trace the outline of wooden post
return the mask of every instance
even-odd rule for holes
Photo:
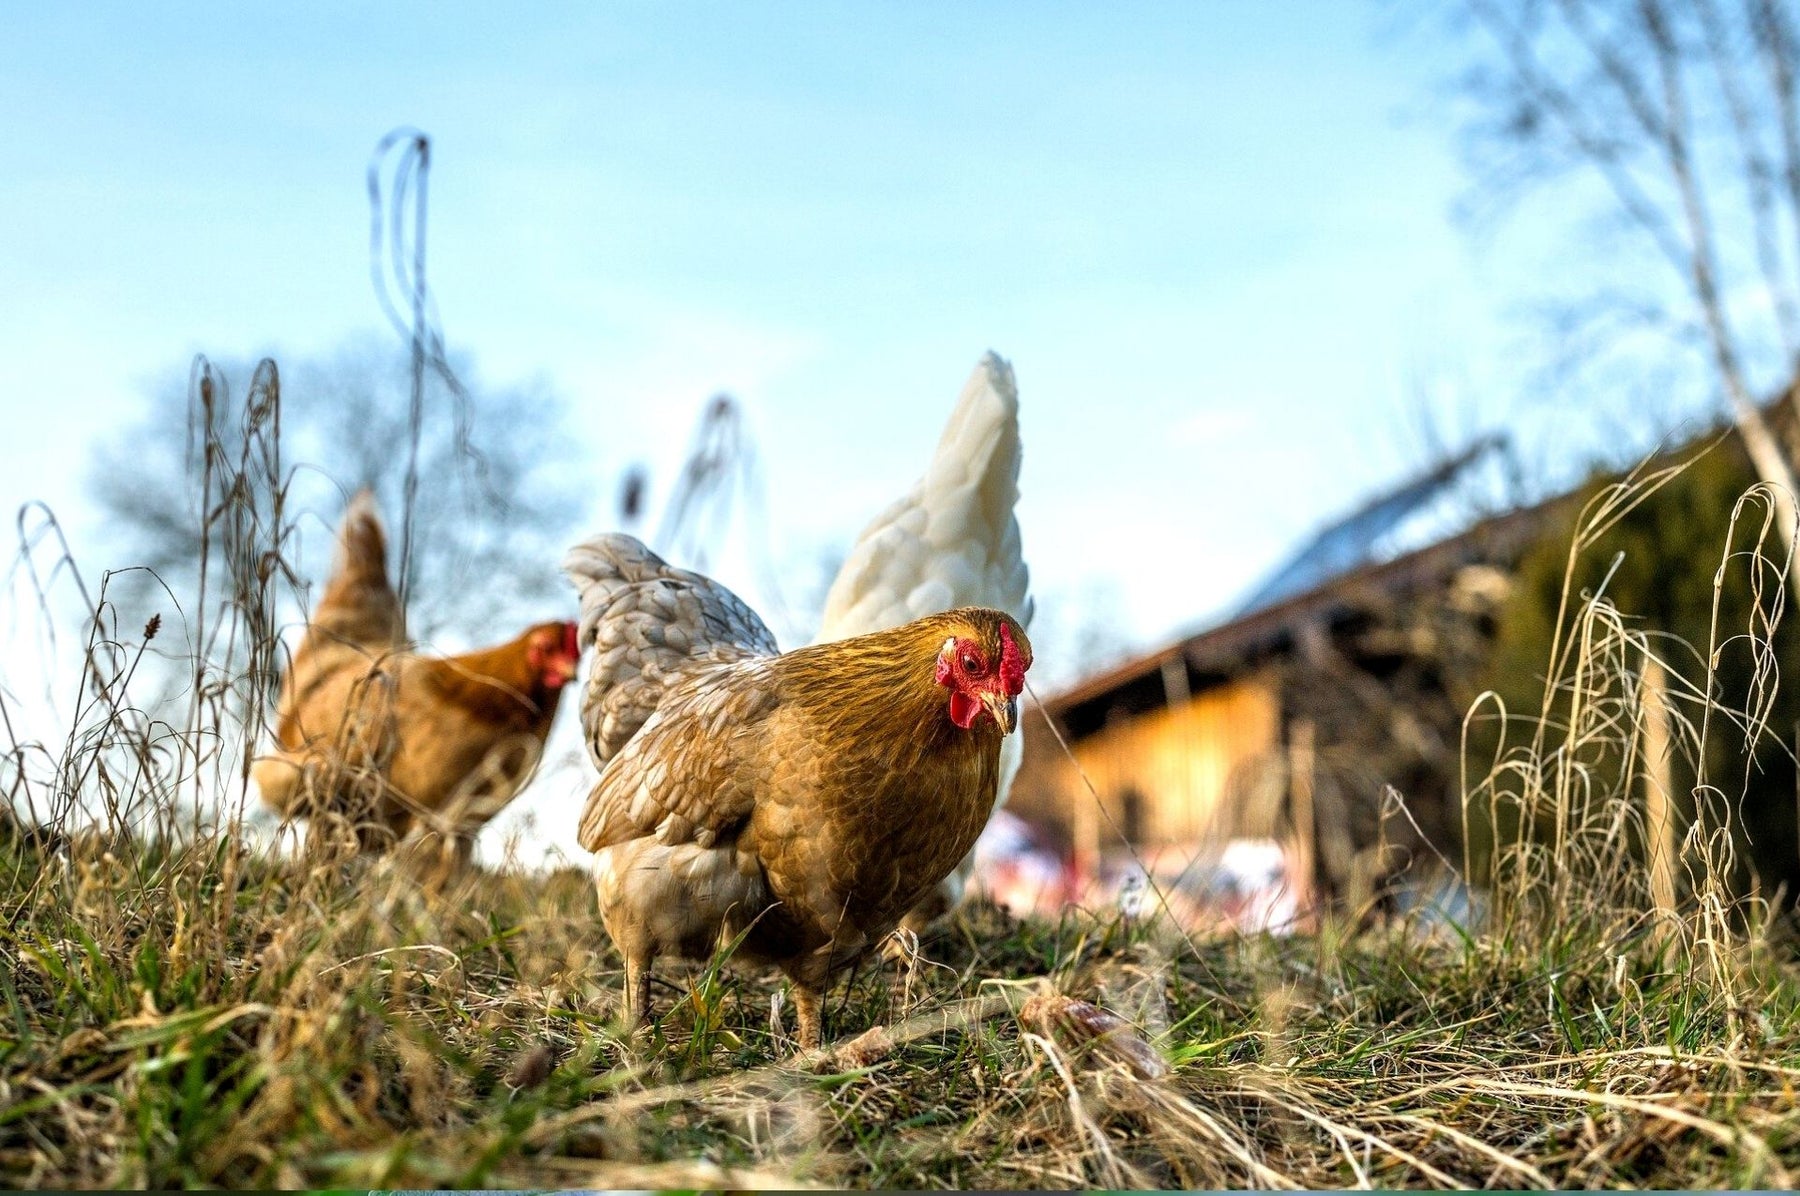
[[[1186,658],[1180,655],[1164,658],[1161,668],[1166,704],[1171,709],[1184,705],[1191,700],[1191,692],[1188,680]]]
[[[1676,915],[1676,889],[1675,868],[1677,835],[1672,804],[1672,772],[1670,718],[1667,703],[1667,678],[1663,667],[1653,658],[1647,661],[1641,677],[1641,699],[1643,719],[1642,751],[1645,780],[1645,835],[1652,904],[1659,917],[1659,927],[1665,928]]]
[[[1295,907],[1304,915],[1316,898],[1318,849],[1315,814],[1315,727],[1310,719],[1296,718],[1290,725],[1288,747],[1289,803],[1295,841]]]
[[[1100,854],[1100,811],[1098,807],[1099,798],[1096,792],[1090,792],[1080,775],[1077,763],[1071,758],[1067,771],[1069,792],[1074,796],[1071,824],[1073,864],[1078,884],[1084,894],[1093,887],[1099,876]]]

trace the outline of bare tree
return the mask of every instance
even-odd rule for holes
[[[419,444],[408,630],[424,642],[443,636],[474,642],[510,633],[537,612],[568,605],[556,563],[590,511],[593,486],[558,399],[542,387],[487,388],[468,387],[466,422],[453,419],[450,396],[430,394]],[[361,485],[373,485],[391,522],[399,525],[408,452],[411,379],[408,361],[386,338],[353,342],[332,355],[283,363],[282,452],[288,466],[287,509],[300,528],[300,568],[317,578],[327,566],[336,525],[348,495]],[[189,379],[184,375],[153,390],[141,421],[100,446],[92,463],[91,488],[105,513],[115,559],[152,568],[178,596],[198,591],[202,521]],[[250,385],[249,363],[214,364],[235,392]],[[218,419],[242,419],[242,403],[217,402]]]
[[[794,604],[792,566],[777,567],[769,514],[767,486],[757,446],[741,403],[731,395],[720,392],[705,405],[690,440],[684,461],[670,485],[653,537],[639,529],[651,486],[651,471],[642,462],[629,468],[618,498],[617,510],[621,529],[641,533],[656,551],[685,567],[706,573],[716,552],[735,542],[745,553],[753,576],[759,608],[784,643],[805,643],[813,637],[822,616],[824,597],[843,555],[829,551],[801,564],[801,573],[830,565],[821,582]]]
[[[1544,188],[1577,210],[1609,215],[1629,234],[1623,241],[1653,264],[1640,287],[1616,256],[1565,327],[1577,329],[1584,343],[1625,333],[1641,348],[1643,331],[1717,387],[1761,478],[1795,494],[1794,468],[1759,398],[1784,391],[1800,402],[1794,385],[1800,366],[1800,58],[1795,16],[1786,0],[1458,0],[1457,9],[1486,34],[1462,92],[1473,104],[1469,123],[1482,199],[1510,203]],[[1782,504],[1779,524],[1789,546],[1795,539],[1794,507]]]

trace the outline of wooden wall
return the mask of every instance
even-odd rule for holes
[[[1102,730],[1072,743],[1072,753],[1106,807],[1097,811],[1076,770],[1038,719],[1029,720],[1025,763],[1014,786],[1011,808],[1023,817],[1044,825],[1074,849],[1078,866],[1090,870],[1102,850],[1119,847],[1119,833],[1130,833],[1139,847],[1199,843],[1219,827],[1222,802],[1246,798],[1248,776],[1282,760],[1280,702],[1273,672],[1249,675],[1203,691],[1174,706],[1117,718]]]

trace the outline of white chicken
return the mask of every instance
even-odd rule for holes
[[[991,351],[981,359],[965,385],[924,475],[907,493],[868,524],[857,539],[828,592],[818,643],[890,629],[921,617],[968,605],[1002,609],[1029,630],[1033,607],[1015,512],[1021,456],[1016,385],[1011,365]],[[914,933],[961,902],[975,868],[972,851],[902,923]],[[1003,741],[995,811],[1004,804],[1021,760],[1023,734],[1012,734]]]

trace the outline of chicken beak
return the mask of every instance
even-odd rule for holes
[[[1003,735],[1009,734],[1016,729],[1018,722],[1019,705],[1017,696],[989,690],[980,696],[983,704],[1001,730]]]

